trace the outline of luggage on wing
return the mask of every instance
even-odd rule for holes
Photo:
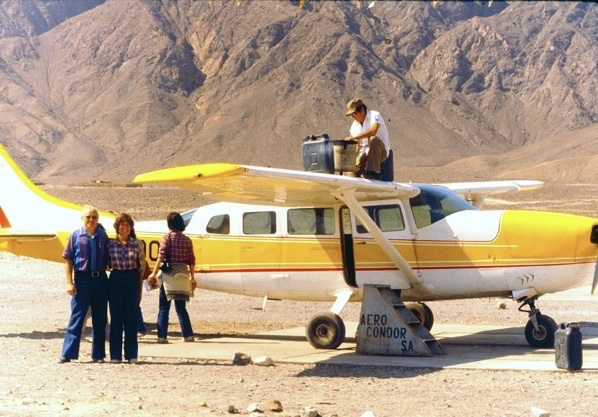
[[[319,135],[310,135],[303,139],[303,159],[304,171],[318,172],[322,173],[335,174],[351,173],[355,171],[356,145],[356,141],[333,140],[325,133]]]

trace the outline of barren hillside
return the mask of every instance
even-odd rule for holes
[[[336,138],[345,136],[349,123],[343,112],[346,101],[357,95],[386,117],[396,152],[395,163],[398,180],[428,180],[530,177],[552,181],[598,182],[598,108],[597,104],[598,8],[590,2],[306,2],[302,9],[297,1],[197,1],[83,0],[74,2],[5,0],[0,2],[0,140],[31,177],[52,183],[69,183],[95,179],[130,180],[135,174],[157,168],[198,162],[225,161],[301,169],[301,139],[309,134],[325,132]]]

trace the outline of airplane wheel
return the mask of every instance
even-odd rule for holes
[[[336,314],[329,312],[317,314],[311,318],[306,327],[306,336],[310,344],[317,349],[335,349],[343,343],[345,336],[345,326],[343,320]]]
[[[433,313],[431,309],[427,304],[423,303],[420,304],[424,307],[424,308],[426,315],[426,319],[424,323],[424,327],[429,331],[431,330],[434,324],[434,317]]]
[[[536,317],[538,324],[539,330],[536,330],[532,322],[529,320],[525,328],[525,336],[528,343],[531,347],[538,348],[550,348],[554,347],[555,339],[555,333],[558,327],[555,321],[550,317],[538,313]]]
[[[434,324],[434,317],[432,311],[426,304],[422,303],[410,303],[406,305],[406,306],[424,326],[429,332]]]

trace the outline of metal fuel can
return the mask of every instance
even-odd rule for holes
[[[583,357],[582,352],[582,335],[579,323],[561,323],[558,328],[555,334],[555,359],[557,368],[571,370],[578,370],[582,368]]]

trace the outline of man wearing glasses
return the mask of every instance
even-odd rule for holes
[[[94,362],[104,363],[105,353],[105,331],[107,320],[108,278],[106,272],[108,237],[103,227],[98,226],[98,210],[92,206],[84,206],[82,212],[83,227],[72,232],[66,245],[63,254],[65,260],[66,290],[67,294],[71,296],[71,314],[66,332],[61,356],[59,362],[65,363],[78,358],[82,331],[87,310],[91,307],[93,339],[92,344],[92,358]]]
[[[372,110],[368,110],[366,106],[361,99],[357,98],[350,101],[347,105],[347,110],[346,115],[353,117],[353,122],[350,128],[350,136],[346,137],[346,140],[356,140],[359,145],[356,164],[357,166],[356,175],[371,179],[382,180],[382,164],[389,157],[391,150],[387,129],[384,120],[379,112]]]

